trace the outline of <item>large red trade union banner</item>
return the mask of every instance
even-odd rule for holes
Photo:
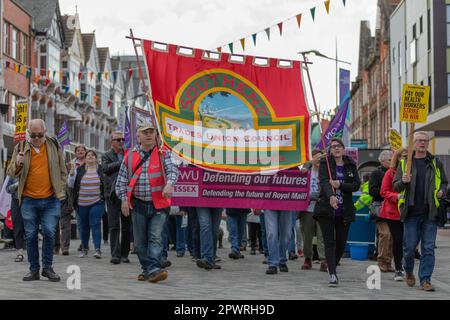
[[[224,53],[212,53],[202,50],[144,41],[144,49],[151,86],[152,97],[162,138],[166,146],[176,154],[199,167],[209,170],[230,173],[252,174],[257,173],[268,173],[295,167],[308,161],[310,157],[309,143],[310,119],[306,102],[299,61],[282,61],[275,59],[256,58],[251,56],[237,56]]]

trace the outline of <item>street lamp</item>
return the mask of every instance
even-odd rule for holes
[[[303,55],[303,56],[306,61],[306,55],[311,54],[316,55],[316,56],[336,62],[336,83],[335,81],[336,87],[336,106],[339,106],[338,90],[339,86],[338,81],[338,71],[339,73],[338,67],[338,63],[342,63],[344,64],[351,65],[352,63],[338,59],[337,50],[336,51],[336,58],[332,58],[324,54],[317,50],[308,50],[310,51],[305,51],[299,52],[297,53]]]

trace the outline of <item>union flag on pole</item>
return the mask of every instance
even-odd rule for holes
[[[151,85],[153,103],[161,136],[166,146],[175,153],[191,163],[204,169],[232,173],[267,173],[295,167],[310,160],[310,118],[306,102],[299,61],[289,61],[248,56],[240,56],[188,48],[144,40],[144,54]]]

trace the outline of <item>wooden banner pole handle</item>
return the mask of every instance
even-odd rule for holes
[[[410,131],[408,149],[408,153],[407,166],[406,171],[409,176],[411,173],[413,152],[414,150],[414,137],[415,127],[415,123],[410,123]]]

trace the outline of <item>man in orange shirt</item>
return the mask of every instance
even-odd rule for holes
[[[40,280],[39,270],[40,272],[38,239],[39,225],[42,225],[43,237],[42,260],[42,276],[47,277],[49,281],[56,282],[60,281],[60,277],[53,271],[53,251],[55,239],[56,227],[60,216],[61,202],[66,196],[67,171],[62,150],[56,139],[47,137],[47,131],[44,120],[36,119],[30,122],[28,131],[30,139],[25,143],[19,143],[14,150],[13,156],[8,171],[8,175],[19,180],[18,197],[20,202],[26,237],[28,260],[30,264],[30,271],[22,280],[27,281]]]

